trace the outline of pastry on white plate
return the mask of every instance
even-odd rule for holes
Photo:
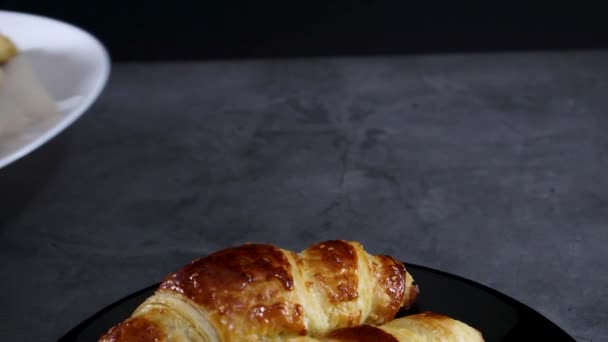
[[[10,39],[0,34],[0,137],[19,132],[32,123],[38,123],[55,116],[57,109],[55,102],[45,88],[24,54],[22,54]],[[3,144],[0,140],[0,150]]]
[[[8,62],[12,57],[16,56],[18,52],[16,47],[14,43],[7,37],[1,34],[0,35],[0,64],[2,64]]]

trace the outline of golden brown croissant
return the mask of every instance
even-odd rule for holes
[[[324,336],[319,338],[303,337],[299,337],[287,340],[289,342],[408,342],[425,342],[429,341],[444,342],[458,341],[475,342],[484,342],[481,333],[475,329],[462,322],[440,314],[427,312],[423,313],[402,317],[380,326],[364,325],[357,327],[337,329]]]
[[[367,253],[359,243],[346,241],[328,241],[313,245],[299,254],[270,245],[250,244],[223,250],[197,260],[165,278],[155,293],[136,309],[131,318],[109,330],[100,340],[105,342],[132,341],[279,341],[298,336],[320,336],[334,329],[357,326],[363,324],[378,325],[390,321],[400,309],[409,307],[418,295],[418,289],[403,264],[388,256],[373,256]]]

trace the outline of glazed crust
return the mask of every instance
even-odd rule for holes
[[[401,308],[410,307],[419,291],[402,263],[388,256],[371,256],[357,242],[334,240],[316,244],[298,254],[267,244],[251,244],[225,249],[193,262],[165,278],[154,295],[147,299],[133,314],[132,318],[144,318],[164,334],[155,341],[183,341],[173,337],[177,335],[175,329],[189,329],[196,337],[191,341],[269,341],[301,336],[321,336],[334,329],[358,326],[362,324],[378,325],[391,320]],[[119,331],[123,335],[136,333],[128,319],[103,336],[101,341],[115,341],[108,338],[110,333]],[[168,320],[150,307],[163,308],[165,316],[174,316],[179,318]]]
[[[464,323],[444,315],[429,312],[402,317],[380,326],[373,326],[365,325],[358,327],[338,329],[318,338],[312,338],[308,337],[289,339],[288,342],[426,342],[430,341],[455,342],[483,342],[483,338],[480,332]]]

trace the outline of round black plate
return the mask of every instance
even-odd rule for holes
[[[464,278],[421,266],[406,264],[407,268],[421,288],[421,292],[414,307],[407,311],[400,313],[399,316],[425,311],[431,311],[444,314],[467,323],[482,332],[485,341],[526,341],[532,336],[542,336],[544,341],[576,341],[556,325],[535,311],[521,303],[497,291]],[[157,284],[139,291],[109,306],[83,322],[65,335],[60,341],[64,342],[81,341],[97,341],[99,337],[111,327],[128,317],[137,306],[153,293]]]

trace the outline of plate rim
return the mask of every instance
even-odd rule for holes
[[[67,27],[90,39],[100,54],[101,58],[101,72],[100,77],[95,80],[91,91],[85,95],[81,103],[72,110],[66,113],[61,120],[30,141],[4,157],[0,157],[0,169],[22,158],[40,147],[55,137],[66,129],[71,125],[87,111],[99,97],[106,85],[109,79],[111,68],[111,58],[106,48],[100,40],[88,31],[70,23],[50,17],[26,12],[20,12],[0,9],[0,15],[6,15],[20,17],[37,20],[49,21],[55,24]]]
[[[572,341],[576,341],[571,335],[552,321],[534,309],[518,300],[490,287],[467,278],[444,271],[412,263],[402,262],[405,266],[407,270],[409,267],[436,274],[462,282],[484,291],[496,297],[505,302],[509,305],[525,311],[534,316],[535,319],[539,319],[548,324],[554,329],[559,331],[566,336],[570,337]],[[61,337],[58,342],[70,342],[75,340],[79,333],[83,331],[93,322],[108,312],[128,301],[146,292],[152,291],[158,287],[161,283],[156,283],[131,293],[104,307],[76,325]]]

